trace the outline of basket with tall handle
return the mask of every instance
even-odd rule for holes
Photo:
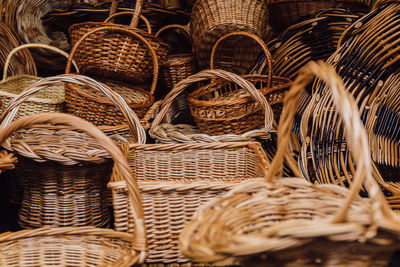
[[[55,127],[59,126],[71,132],[80,132],[94,139],[91,143],[97,143],[101,149],[111,156],[118,170],[118,174],[126,183],[132,210],[135,230],[135,235],[110,230],[92,227],[60,227],[56,228],[46,227],[30,230],[24,230],[16,232],[8,232],[0,234],[0,266],[24,266],[28,265],[35,266],[105,266],[130,266],[144,261],[147,249],[146,238],[146,231],[143,219],[143,213],[140,194],[136,182],[123,154],[113,142],[91,123],[69,114],[53,113],[42,113],[23,117],[0,130],[0,144],[14,133],[24,129],[31,129],[41,124],[46,127],[51,125]]]
[[[346,92],[340,78],[331,67],[322,62],[311,62],[302,70],[285,98],[285,104],[278,130],[278,150],[269,168],[269,172],[264,181],[260,181],[236,188],[220,198],[212,201],[199,210],[180,236],[180,247],[184,254],[194,260],[205,262],[215,262],[232,257],[239,259],[244,266],[349,266],[387,266],[392,254],[400,245],[400,217],[391,210],[371,173],[371,162],[367,136],[359,116],[358,109],[353,100]],[[315,74],[330,87],[334,102],[341,115],[357,169],[354,181],[350,190],[339,186],[330,184],[314,185],[301,178],[281,178],[283,162],[287,152],[293,120],[300,93],[307,84],[313,80]],[[363,184],[369,194],[369,198],[362,198],[357,195]]]

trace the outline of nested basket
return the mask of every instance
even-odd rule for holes
[[[284,30],[288,27],[299,21],[303,17],[310,15],[315,15],[320,12],[327,9],[332,8],[346,8],[352,10],[356,12],[368,12],[369,8],[366,4],[360,1],[356,0],[324,0],[320,1],[310,0],[302,0],[298,1],[290,0],[279,0],[275,1],[271,1],[268,5],[269,11],[269,23],[276,31],[280,32]]]
[[[57,48],[42,44],[24,44],[12,50],[8,56],[4,68],[2,81],[0,83],[0,98],[3,104],[0,108],[0,114],[3,113],[8,104],[14,97],[23,92],[25,88],[41,79],[41,77],[25,74],[19,74],[11,77],[7,77],[7,70],[10,64],[12,57],[19,51],[26,48],[44,48],[60,54],[67,58],[69,54]],[[52,112],[63,111],[64,107],[64,88],[63,84],[58,86],[50,87],[38,94],[20,107],[16,118],[27,115],[44,112]],[[74,63],[75,68],[77,68],[76,64]]]
[[[204,141],[241,140],[245,139],[249,140],[253,137],[260,136],[258,137],[269,138],[269,132],[272,128],[274,123],[273,112],[266,99],[259,89],[263,88],[264,84],[257,83],[253,84],[240,76],[223,70],[204,70],[181,81],[167,94],[162,103],[162,108],[153,121],[149,134],[158,141],[165,143]],[[191,125],[185,124],[172,125],[169,110],[175,99],[194,83],[207,81],[211,79],[212,82],[200,88],[206,92],[216,92],[216,101],[202,101],[207,103],[202,106],[205,111],[200,109],[196,110],[201,115],[205,115],[200,112],[213,115],[214,120],[209,119],[211,125],[203,124],[197,124],[199,129]],[[224,94],[217,95],[218,91],[214,88],[226,88],[226,96],[224,100]],[[227,131],[230,134],[222,134]],[[192,113],[195,117],[198,114]]]
[[[211,54],[210,65],[210,69],[214,69],[219,64],[214,62],[219,59],[216,55],[222,50],[226,50],[223,44],[233,38],[234,39],[239,42],[243,42],[244,40],[249,39],[253,41],[252,48],[256,45],[260,47],[265,56],[268,67],[268,71],[266,75],[254,74],[250,74],[243,76],[246,80],[258,85],[257,88],[263,93],[274,112],[275,120],[278,121],[282,110],[283,99],[291,84],[291,80],[287,78],[279,76],[274,76],[272,57],[264,41],[256,35],[248,32],[231,32],[221,37],[214,45]],[[197,94],[202,96],[204,101],[204,95],[202,95],[202,89],[199,89],[188,98],[189,104],[192,98],[197,98],[199,101]],[[222,66],[226,66],[231,64],[232,58],[225,58]]]
[[[3,147],[19,155],[19,161],[13,178],[24,189],[18,215],[18,220],[21,227],[28,228],[47,226],[61,227],[72,226],[82,226],[91,225],[100,227],[109,225],[111,217],[109,206],[108,192],[106,185],[112,170],[112,162],[109,157],[99,145],[91,141],[91,139],[79,132],[59,127],[47,125],[43,127],[34,127],[15,133],[3,143]],[[48,87],[65,83],[83,84],[89,88],[107,93],[114,103],[123,110],[131,130],[141,144],[145,139],[144,130],[135,128],[139,121],[133,122],[137,118],[122,99],[114,92],[89,77],[77,75],[63,75],[43,79],[27,88],[24,93],[13,100],[1,116],[2,123],[1,128],[3,128],[11,123],[20,105],[35,93]],[[114,142],[120,142],[117,135],[113,134]]]
[[[160,69],[161,71],[161,79],[164,83],[167,89],[170,90],[180,81],[186,78],[195,73],[196,68],[195,63],[194,57],[192,53],[180,53],[178,54],[169,54]],[[156,32],[155,36],[157,37],[166,30],[175,28],[179,30],[182,30],[185,36],[190,39],[190,33],[187,27],[182,25],[176,24],[172,24],[163,27]]]
[[[124,98],[127,103],[135,112],[140,119],[144,116],[154,102],[154,95],[157,84],[159,64],[156,54],[148,41],[140,34],[135,31],[130,29],[126,29],[114,26],[96,27],[85,33],[79,41],[77,41],[70,53],[66,68],[66,74],[70,73],[72,60],[76,56],[79,49],[85,46],[85,41],[90,37],[96,36],[99,32],[120,33],[132,39],[136,40],[147,49],[147,53],[151,55],[153,76],[151,86],[149,92],[143,89],[125,82],[117,81],[109,78],[95,76],[96,79],[107,85]],[[97,94],[88,88],[74,84],[67,84],[65,93],[66,109],[68,113],[71,113],[83,118],[97,125],[112,125],[110,126],[121,125],[125,120],[123,114],[119,111],[109,99]]]
[[[269,13],[267,5],[267,1],[259,0],[237,0],[233,1],[229,0],[199,0],[194,4],[190,20],[190,31],[192,36],[193,46],[199,67],[203,69],[208,68],[210,59],[210,53],[215,42],[221,37],[228,33],[236,31],[244,31],[253,33],[263,39],[269,34],[268,19]],[[235,56],[235,64],[233,69],[227,69],[230,71],[242,74],[247,73],[252,66],[246,62],[254,62],[257,56],[252,49],[247,43],[236,43],[236,42],[226,50],[226,55],[231,57]]]
[[[130,166],[138,181],[143,201],[143,207],[148,237],[149,253],[146,263],[158,263],[162,264],[175,263],[184,263],[190,261],[180,254],[177,245],[177,238],[184,225],[190,219],[197,208],[212,198],[221,194],[228,190],[234,185],[264,176],[267,168],[267,159],[259,143],[255,142],[220,142],[198,143],[192,142],[185,144],[122,144],[122,149],[126,153]],[[116,230],[132,232],[133,222],[129,209],[125,182],[114,175],[109,185],[113,192],[114,220]]]
[[[81,140],[98,144],[98,148],[113,158],[115,166],[119,170],[117,175],[121,175],[120,179],[126,181],[131,211],[135,222],[135,234],[133,235],[112,230],[89,227],[71,227],[53,228],[47,227],[31,230],[25,230],[13,233],[7,232],[0,235],[0,266],[75,266],[124,266],[128,267],[144,261],[146,254],[146,231],[143,221],[143,213],[141,199],[136,182],[123,154],[110,139],[88,122],[68,114],[52,113],[26,116],[14,122],[10,125],[0,130],[0,142],[2,143],[15,132],[20,132],[24,129],[30,130],[42,123],[44,128],[53,127],[62,127],[63,131],[81,133]],[[84,136],[89,136],[95,140],[85,140]],[[64,143],[58,143],[62,148]]]
[[[131,82],[140,83],[146,83],[150,78],[153,71],[152,58],[152,54],[149,53],[148,48],[141,40],[128,34],[126,30],[132,31],[146,39],[157,55],[158,62],[162,63],[167,54],[169,47],[159,39],[150,34],[136,28],[140,14],[143,2],[142,0],[137,0],[135,8],[130,26],[119,25],[109,22],[87,22],[72,25],[69,30],[71,38],[71,44],[75,45],[86,33],[95,28],[105,26],[121,29],[120,31],[98,31],[90,35],[76,51],[75,57],[80,67],[82,73],[96,75],[102,77]],[[110,15],[115,14],[116,6],[110,9]],[[114,0],[114,5],[119,1]]]
[[[359,116],[358,109],[353,100],[345,91],[343,83],[332,68],[322,63],[312,62],[304,68],[286,96],[284,109],[278,132],[278,150],[264,182],[260,181],[237,187],[222,197],[214,200],[202,207],[180,235],[180,248],[185,255],[196,261],[215,262],[232,257],[239,259],[244,266],[387,266],[393,252],[400,247],[400,217],[390,209],[371,172],[371,162],[367,136]],[[281,178],[283,162],[288,146],[293,119],[301,91],[313,78],[313,73],[329,85],[336,107],[340,110],[357,169],[351,190],[335,185],[315,185],[299,178]],[[369,194],[369,198],[362,198],[357,195],[363,184]]]

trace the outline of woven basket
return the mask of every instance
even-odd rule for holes
[[[21,42],[16,33],[4,22],[0,22],[0,69],[2,69],[10,52],[16,47],[20,46]],[[8,74],[12,76],[25,73],[25,74],[36,75],[36,67],[33,60],[31,53],[27,50],[20,51],[11,61],[8,71]]]
[[[4,112],[5,109],[13,98],[21,93],[30,85],[41,79],[40,77],[25,74],[21,74],[10,77],[7,77],[7,70],[10,64],[12,58],[19,50],[27,48],[43,48],[51,50],[60,54],[68,58],[68,54],[65,52],[57,48],[42,44],[25,44],[13,49],[8,56],[4,68],[3,79],[0,83],[0,98],[3,104],[0,108],[0,114]],[[17,116],[17,118],[22,116],[45,112],[52,112],[63,111],[64,107],[64,85],[47,88],[37,95],[29,101],[23,104],[19,109]]]
[[[367,138],[363,125],[359,117],[358,108],[343,87],[343,83],[332,68],[322,63],[311,62],[301,73],[286,96],[284,110],[278,130],[279,145],[277,153],[270,167],[270,171],[265,180],[237,187],[222,197],[210,202],[200,210],[180,235],[180,247],[184,254],[197,261],[209,262],[222,260],[231,257],[237,257],[244,266],[387,266],[394,250],[400,247],[400,216],[391,211],[371,173],[371,164]],[[314,73],[329,85],[336,105],[340,109],[348,137],[352,146],[352,153],[357,166],[357,172],[351,190],[335,185],[314,185],[300,178],[281,178],[283,162],[289,141],[292,124],[299,96],[305,85],[312,81]],[[369,198],[363,199],[357,196],[363,182],[369,193]]]
[[[94,139],[96,143],[100,144],[103,151],[112,156],[121,179],[126,181],[132,210],[133,218],[135,222],[135,236],[111,230],[90,227],[42,228],[31,230],[26,230],[13,233],[4,233],[0,235],[0,266],[7,266],[100,266],[130,266],[137,263],[143,262],[146,254],[146,231],[143,222],[143,214],[141,200],[137,185],[124,157],[120,150],[99,130],[89,123],[72,115],[55,113],[46,113],[27,116],[0,130],[0,142],[3,143],[12,133],[22,129],[32,129],[32,125],[45,124],[62,125],[65,131],[75,132],[80,131]],[[65,144],[57,144],[62,146]]]
[[[261,47],[263,53],[264,53],[268,67],[267,75],[263,75],[253,74],[244,76],[247,80],[255,84],[261,85],[261,87],[257,86],[265,96],[269,104],[273,108],[275,118],[278,122],[282,109],[283,99],[286,93],[289,89],[291,84],[291,80],[287,78],[273,75],[273,68],[272,57],[264,41],[260,39],[257,35],[251,33],[245,32],[233,32],[223,36],[214,44],[211,55],[210,64],[210,69],[214,69],[216,64],[215,63],[216,55],[221,48],[222,44],[233,37],[243,37],[246,39],[250,39],[254,40],[253,45],[255,44]],[[230,65],[226,59],[224,65]],[[238,39],[239,42],[243,41],[243,39]]]
[[[23,194],[18,216],[20,226],[24,228],[47,226],[58,226],[58,227],[91,225],[96,226],[107,226],[110,222],[111,216],[108,203],[106,186],[112,166],[107,153],[85,136],[78,132],[55,126],[35,127],[13,135],[11,140],[7,140],[3,145],[7,150],[12,151],[20,156],[19,161],[13,178],[23,187]],[[137,118],[122,99],[108,88],[85,76],[73,75],[64,75],[43,79],[27,88],[24,95],[16,97],[1,116],[2,128],[11,123],[20,105],[35,93],[48,87],[67,82],[86,86],[96,90],[107,92],[111,100],[124,111],[131,131],[134,135],[133,139],[141,143],[145,143],[145,134],[142,128],[136,129],[136,125],[141,123],[139,121],[133,122]],[[113,141],[120,142],[119,137],[113,133]]]
[[[263,88],[265,85],[253,84],[240,76],[223,70],[204,70],[181,81],[168,94],[165,98],[161,109],[153,121],[152,126],[149,132],[152,137],[161,142],[168,143],[202,141],[222,141],[251,140],[252,137],[258,136],[268,138],[273,125],[273,112],[265,98],[260,91],[255,86]],[[223,127],[233,127],[229,134],[222,134],[219,131],[215,134],[204,131],[198,123],[200,130],[190,125],[183,124],[171,125],[171,117],[168,113],[172,103],[181,94],[191,85],[197,82],[202,82],[214,79],[211,83],[200,88],[199,90],[207,90],[211,91],[215,88],[226,88],[227,92],[236,90],[238,94],[232,97],[221,100],[209,101],[198,101],[202,104],[206,102],[203,107],[206,112],[210,112],[214,111],[217,115],[226,115],[226,118],[219,118],[211,121],[222,129],[226,129]],[[234,112],[240,113],[244,111],[249,112],[242,117],[234,117]],[[254,119],[253,123],[246,119],[246,115]],[[238,129],[242,122],[244,126],[240,131]],[[223,98],[222,93],[217,97]],[[165,123],[161,124],[165,119]],[[233,117],[231,120],[229,116]]]
[[[127,31],[97,31],[96,34],[91,34],[76,51],[75,57],[83,74],[93,74],[102,77],[131,82],[142,83],[148,82],[153,72],[152,55],[148,50],[148,47],[138,38],[127,35]],[[89,22],[72,25],[69,30],[71,38],[71,44],[75,45],[86,33],[95,28],[103,26],[110,26],[135,32],[143,38],[147,40],[157,55],[158,62],[162,63],[168,51],[169,47],[157,38],[138,29],[135,29],[139,18],[142,6],[142,0],[136,2],[135,12],[131,22],[130,26],[118,25],[108,22],[99,23],[97,22]],[[110,9],[111,16],[115,12],[116,6]],[[114,0],[114,3],[119,2]]]
[[[154,102],[154,94],[157,84],[159,66],[157,58],[155,53],[148,41],[135,31],[113,26],[97,27],[84,34],[80,40],[76,43],[71,51],[66,68],[67,75],[70,71],[72,59],[76,56],[80,46],[91,36],[96,36],[99,32],[118,33],[123,33],[128,38],[135,39],[150,51],[151,55],[153,75],[152,83],[149,92],[143,89],[136,87],[124,82],[119,82],[112,79],[100,78],[96,77],[96,79],[102,82],[110,87],[124,98],[128,104],[141,119],[144,116]],[[111,101],[101,96],[95,94],[95,92],[91,91],[86,88],[75,85],[66,85],[66,108],[67,112],[74,114],[87,120],[97,125],[121,125],[125,120],[123,115],[114,105]]]
[[[238,183],[244,183],[257,177],[263,177],[267,164],[265,156],[259,143],[253,142],[228,142],[224,143],[214,142],[210,143],[168,144],[123,145],[128,155],[128,161],[138,181],[142,196],[145,213],[145,221],[148,235],[149,253],[146,263],[158,263],[162,264],[183,263],[190,261],[180,254],[177,245],[177,238],[187,221],[189,221],[197,208],[216,196],[220,195]],[[128,211],[129,207],[125,182],[114,178],[108,185],[113,191],[115,230],[132,232],[133,227],[132,215]]]
[[[270,12],[269,21],[270,25],[274,28],[274,30],[279,32],[284,30],[288,27],[294,24],[299,21],[303,17],[309,15],[315,15],[320,12],[327,9],[332,8],[340,7],[345,8],[359,12],[368,12],[369,8],[366,4],[356,0],[321,0],[323,1],[307,0],[296,1],[290,0],[280,0],[267,4]]]
[[[182,54],[176,54],[168,55],[165,62],[161,67],[161,80],[165,85],[169,92],[178,82],[194,74],[196,69],[194,57],[191,53],[184,53]],[[174,28],[182,30],[185,36],[190,39],[190,33],[186,26],[175,24],[162,27],[155,35],[157,37],[164,31],[170,29],[174,29]]]
[[[231,32],[240,31],[244,31],[253,33],[263,39],[268,36],[268,11],[267,2],[262,0],[199,0],[194,4],[190,21],[190,30],[192,37],[194,50],[199,67],[203,69],[209,67],[210,54],[214,43],[221,37]],[[224,53],[228,56],[235,55],[235,65],[233,69],[223,68],[236,73],[243,74],[248,73],[252,66],[244,63],[249,61],[254,62],[257,55],[252,50],[252,46],[248,47],[247,43],[235,43]]]

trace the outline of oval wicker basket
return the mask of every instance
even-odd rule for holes
[[[91,34],[76,51],[75,57],[83,74],[91,74],[107,78],[130,82],[145,83],[150,79],[153,71],[152,60],[152,56],[148,51],[147,46],[137,38],[127,35],[127,31],[116,31],[112,32],[104,31],[97,31],[96,34]],[[156,53],[159,63],[163,63],[169,49],[168,45],[152,35],[136,28],[142,7],[143,0],[137,0],[135,10],[130,26],[119,25],[109,22],[87,22],[72,25],[69,30],[71,38],[71,45],[75,45],[85,34],[95,28],[104,26],[115,27],[135,32],[143,38],[146,39]],[[112,15],[115,11],[112,7],[109,14]]]
[[[169,92],[179,81],[180,81],[186,78],[195,73],[196,69],[194,57],[192,53],[183,53],[179,54],[169,54],[160,69],[161,71],[161,79],[164,83]],[[155,36],[157,37],[166,30],[175,28],[183,31],[185,36],[190,39],[190,33],[187,27],[182,25],[176,24],[172,24],[163,27],[156,32]]]
[[[269,173],[264,180],[237,187],[219,199],[215,199],[201,208],[180,235],[180,248],[184,254],[194,260],[204,262],[217,262],[233,256],[246,266],[387,266],[393,252],[400,247],[400,217],[390,209],[371,172],[371,162],[367,136],[354,101],[346,92],[340,78],[331,67],[322,62],[318,63],[312,62],[303,69],[286,96],[284,109],[278,130],[278,150],[269,168]],[[300,178],[281,178],[283,163],[288,147],[293,120],[301,91],[314,77],[314,73],[330,86],[335,104],[340,110],[357,168],[351,190],[335,185],[314,185]],[[363,184],[369,194],[369,198],[361,198],[357,195]],[[297,169],[296,175],[300,174]]]
[[[156,54],[148,41],[135,31],[113,26],[100,27],[95,28],[84,34],[80,40],[76,43],[71,51],[70,56],[67,62],[66,71],[67,75],[70,72],[72,59],[76,56],[79,49],[89,37],[97,35],[99,32],[118,33],[123,34],[133,40],[134,39],[147,49],[153,64],[152,70],[153,74],[152,83],[149,92],[143,89],[125,82],[120,82],[109,78],[99,77],[94,77],[98,80],[107,85],[124,98],[127,103],[135,112],[139,118],[143,118],[151,106],[154,102],[154,95],[157,84],[159,64]],[[125,119],[123,115],[114,105],[111,101],[81,86],[68,84],[66,86],[66,108],[67,112],[74,114],[80,117],[84,118],[98,126],[101,125],[119,125],[124,124]]]
[[[201,69],[208,68],[210,64],[210,53],[215,42],[221,37],[228,33],[236,31],[244,31],[253,33],[263,39],[267,36],[269,30],[268,25],[268,13],[267,1],[261,0],[198,0],[193,7],[192,14],[190,20],[190,30],[193,42],[193,46],[198,64]],[[247,47],[247,43],[236,43],[228,48],[231,48],[223,53],[228,56],[236,55],[234,69],[223,68],[235,73],[243,74],[248,72],[252,66],[244,63],[250,61],[254,62],[257,55],[253,52],[251,47]],[[251,54],[255,58],[249,58]],[[233,52],[233,48],[237,53]]]
[[[126,182],[131,212],[133,216],[135,231],[134,235],[118,232],[113,230],[88,227],[41,228],[32,230],[25,230],[13,233],[7,232],[0,235],[0,266],[7,266],[75,266],[124,266],[128,267],[144,261],[147,249],[146,240],[146,231],[143,221],[143,213],[140,194],[136,182],[123,154],[110,139],[88,122],[68,114],[51,113],[26,116],[14,122],[10,125],[0,130],[0,142],[2,143],[14,132],[24,129],[30,129],[33,125],[44,124],[62,125],[64,130],[84,132],[96,141],[113,159],[121,179]]]
[[[19,50],[27,48],[40,48],[47,49],[60,54],[67,58],[69,55],[65,52],[57,48],[42,44],[24,44],[12,50],[8,56],[5,65],[3,75],[3,79],[0,83],[0,98],[3,104],[0,108],[0,114],[4,112],[10,101],[15,97],[24,91],[27,87],[41,79],[41,77],[31,75],[23,74],[16,75],[11,77],[7,77],[7,70],[10,64],[12,58]],[[19,109],[17,116],[17,118],[22,116],[45,112],[55,112],[64,110],[64,85],[49,88],[36,95],[35,98],[31,98],[29,102],[24,103]],[[78,69],[74,61],[74,65],[77,70]]]

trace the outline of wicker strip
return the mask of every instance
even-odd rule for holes
[[[41,79],[40,77],[25,74],[21,74],[7,78],[7,70],[10,65],[12,57],[19,51],[26,48],[39,48],[48,49],[54,52],[56,52],[68,58],[69,55],[65,52],[57,48],[42,44],[25,44],[13,49],[8,56],[4,66],[3,79],[0,83],[0,98],[3,103],[0,107],[0,114],[3,113],[6,108],[14,97],[23,92],[25,88]],[[63,111],[64,105],[64,86],[55,86],[42,91],[41,93],[36,95],[36,97],[25,103],[21,106],[17,115],[17,118],[25,115],[35,114],[45,112],[50,112]],[[76,63],[73,62],[74,66],[78,69]]]
[[[94,36],[100,32],[117,33],[124,33],[127,37],[135,39],[145,46],[150,52],[153,65],[153,77],[151,87],[149,92],[142,89],[123,82],[117,82],[112,79],[101,78],[100,81],[109,86],[124,98],[128,103],[129,107],[133,109],[140,118],[144,116],[154,102],[154,94],[157,84],[159,66],[157,56],[148,41],[135,31],[129,30],[114,26],[108,26],[106,27],[98,27],[84,34],[80,40],[75,44],[71,51],[66,67],[67,75],[70,71],[72,59],[76,56],[79,48],[89,36]],[[111,101],[86,88],[78,86],[72,86],[66,85],[66,106],[67,112],[71,113],[88,120],[96,125],[122,125],[125,119],[119,110],[115,107]]]
[[[152,126],[149,132],[152,137],[162,142],[168,143],[183,142],[190,142],[194,140],[206,139],[215,141],[218,140],[248,139],[255,136],[259,136],[270,137],[268,132],[272,129],[273,121],[273,113],[268,103],[263,95],[249,82],[238,75],[222,70],[205,70],[183,80],[177,84],[173,90],[168,93],[163,102],[163,107],[152,123]],[[189,100],[196,104],[199,103],[199,107],[203,108],[207,114],[213,112],[217,115],[227,116],[224,118],[215,118],[212,122],[222,128],[231,126],[231,123],[241,123],[250,131],[245,133],[240,136],[240,131],[235,131],[234,134],[226,135],[222,135],[219,137],[211,136],[189,127],[180,128],[179,124],[176,129],[172,124],[165,125],[161,123],[165,118],[170,107],[175,98],[193,83],[217,78],[220,79],[200,88],[205,92],[209,91],[212,92],[214,88],[225,89],[229,95],[233,95],[234,97],[222,99],[223,95],[215,92],[216,100],[206,101]],[[250,117],[257,118],[253,121],[246,121],[246,117],[241,114],[244,111],[248,112]],[[228,90],[236,90],[238,97],[230,92]],[[257,115],[264,113],[264,121]],[[262,125],[263,122],[265,126],[258,130],[253,130]],[[248,104],[249,110],[244,109]],[[253,99],[257,99],[255,103]],[[187,129],[188,131],[182,131]]]
[[[4,233],[0,235],[0,266],[19,266],[23,265],[40,266],[46,265],[59,266],[96,266],[100,265],[115,266],[130,266],[144,261],[147,249],[146,240],[146,231],[143,221],[143,213],[140,194],[134,178],[121,151],[115,146],[113,142],[91,124],[81,119],[67,114],[47,113],[27,116],[0,130],[0,144],[14,132],[24,128],[28,128],[41,123],[63,125],[71,130],[79,129],[94,138],[112,156],[121,179],[125,180],[129,193],[129,199],[132,214],[135,221],[135,235],[130,235],[112,230],[89,227],[49,228],[41,228],[33,230],[26,230],[13,233]]]
[[[0,174],[5,170],[11,170],[15,168],[15,163],[17,162],[17,158],[11,153],[6,152],[8,151],[3,150],[1,151],[0,152]]]
[[[205,262],[219,261],[226,258],[237,257],[247,266],[261,265],[282,266],[294,265],[299,266],[340,266],[344,265],[361,266],[385,266],[390,259],[392,252],[399,247],[400,229],[400,217],[391,210],[371,173],[371,163],[366,132],[359,117],[358,109],[351,97],[346,93],[342,82],[332,68],[322,63],[312,62],[304,68],[286,96],[284,111],[278,128],[278,150],[264,182],[257,182],[236,188],[220,198],[210,202],[201,209],[180,235],[180,249],[192,259]],[[352,153],[357,166],[357,170],[351,190],[335,185],[314,185],[298,178],[280,178],[290,136],[293,119],[300,94],[303,89],[314,78],[313,73],[329,85],[336,105],[340,110],[352,148]],[[357,196],[363,182],[369,193],[369,198],[363,199]]]

